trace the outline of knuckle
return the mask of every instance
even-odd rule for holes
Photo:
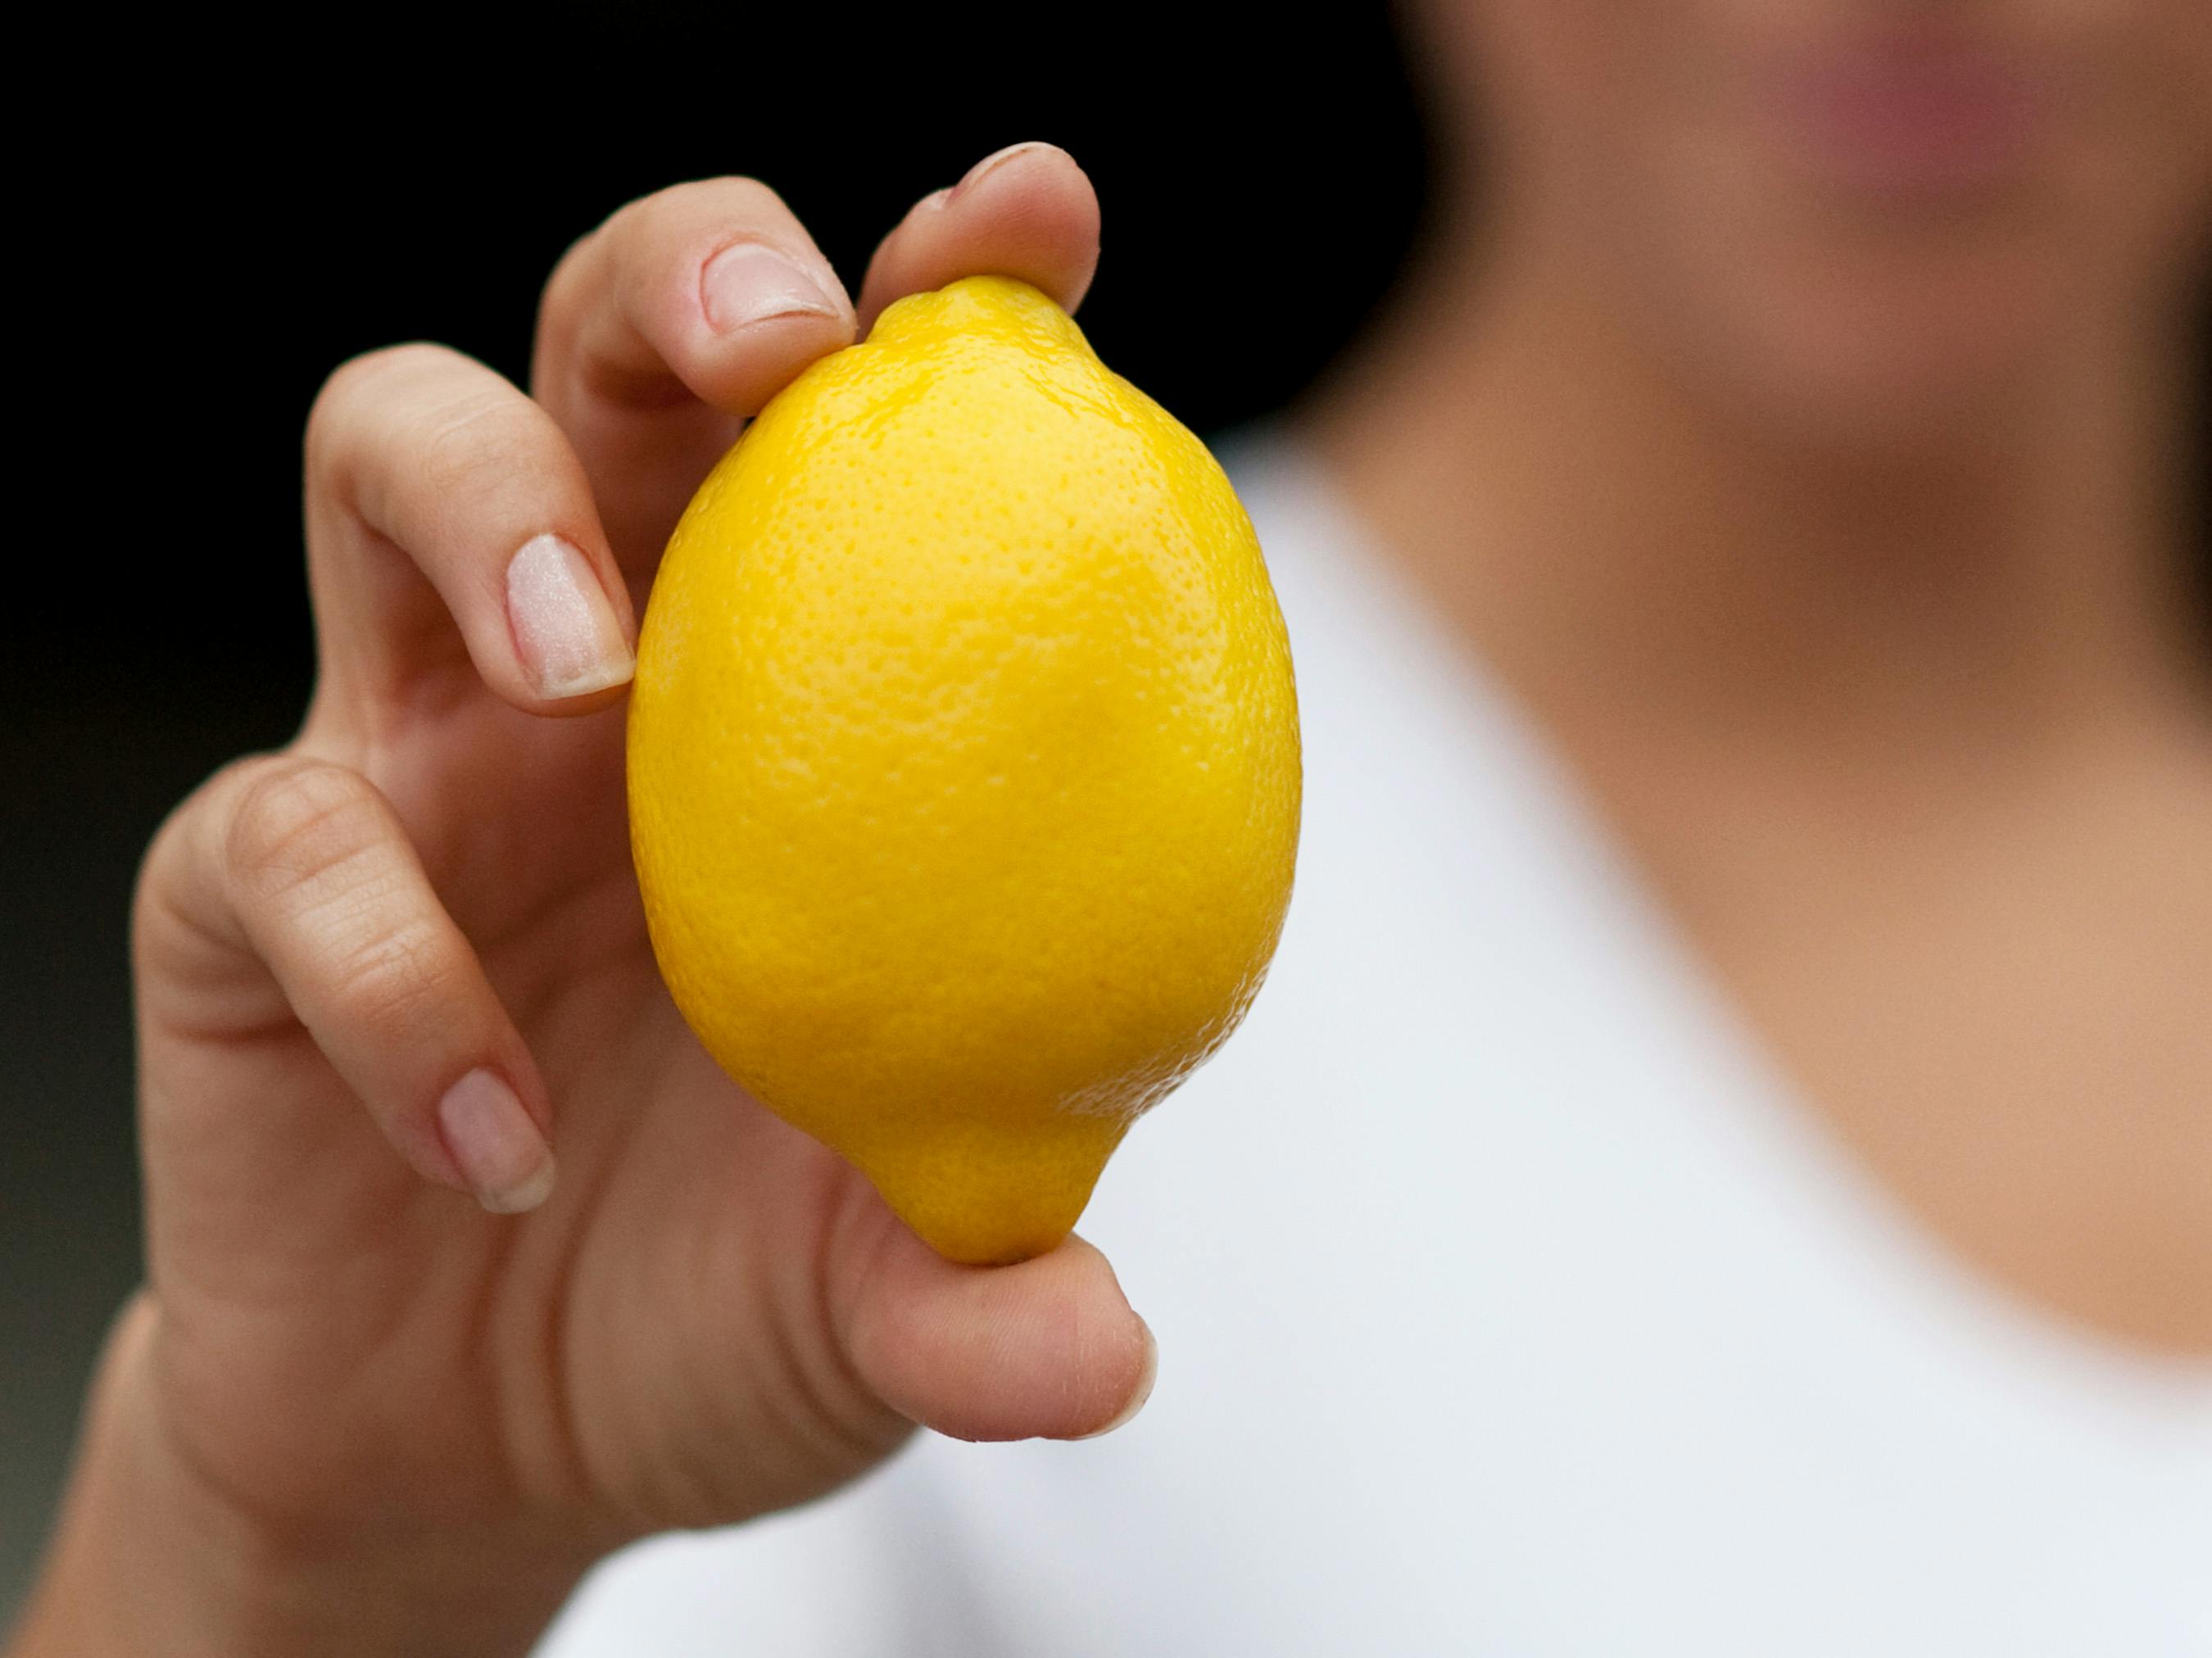
[[[483,385],[453,392],[422,411],[402,441],[398,467],[410,482],[439,498],[467,490],[488,477],[501,477],[530,468],[542,443],[535,407],[503,384]]]
[[[231,761],[216,771],[169,810],[149,840],[138,870],[137,890],[141,896],[170,872],[194,861],[202,828],[228,785],[229,780],[262,758],[257,756]]]
[[[539,293],[538,325],[541,331],[559,321],[573,307],[575,295],[580,291],[592,252],[605,232],[604,224],[575,239],[552,267]]]
[[[229,762],[168,811],[151,837],[140,860],[132,894],[131,932],[135,956],[155,929],[155,918],[165,914],[178,914],[177,894],[194,892],[204,884],[208,863],[204,853],[208,826],[219,809],[220,799],[230,779],[259,756]]]
[[[539,470],[550,425],[537,405],[503,378],[448,347],[420,343],[388,347],[348,361],[331,374],[309,416],[306,461],[311,489],[321,489],[387,534],[404,507],[479,492],[487,482]]]
[[[280,756],[241,762],[230,783],[234,793],[221,855],[229,885],[246,898],[273,899],[314,882],[395,833],[384,798],[364,776],[341,766]]]
[[[381,404],[395,386],[421,378],[425,373],[457,361],[458,355],[447,347],[428,343],[416,342],[386,346],[358,355],[340,363],[324,381],[309,411],[307,431],[310,452],[326,452],[357,425],[362,415]]]
[[[370,937],[332,963],[347,1022],[373,1038],[395,1045],[421,1035],[424,1027],[460,1006],[466,989],[460,962],[428,917],[413,917],[372,929]]]
[[[672,241],[684,242],[702,228],[757,228],[763,222],[790,216],[780,195],[756,178],[732,175],[672,185],[637,200],[617,214],[609,228],[621,227],[617,245],[641,249],[663,248]]]

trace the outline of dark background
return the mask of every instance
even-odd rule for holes
[[[742,171],[777,187],[854,290],[873,244],[915,201],[1000,145],[1036,137],[1066,144],[1091,173],[1104,203],[1104,258],[1082,320],[1103,357],[1201,432],[1218,432],[1291,399],[1341,349],[1401,268],[1419,227],[1429,166],[1404,61],[1375,0],[1286,8],[1124,3],[1108,7],[821,8],[765,23],[755,7],[647,4],[327,13],[309,41],[298,18],[222,39],[199,21],[158,33],[103,13],[26,77],[49,73],[100,142],[15,168],[37,302],[19,313],[13,400],[40,435],[13,476],[15,586],[0,616],[17,707],[0,732],[0,1626],[25,1587],[64,1470],[80,1396],[106,1323],[139,1274],[126,925],[136,860],[163,812],[228,757],[285,742],[302,714],[313,670],[299,522],[299,438],[320,380],[349,355],[410,337],[443,340],[522,378],[538,288],[565,246],[628,199],[677,180]]]

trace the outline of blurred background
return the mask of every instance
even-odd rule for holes
[[[324,376],[349,355],[410,337],[444,341],[523,379],[538,288],[565,247],[625,201],[678,179],[747,172],[780,191],[855,291],[872,246],[914,201],[1005,143],[1043,137],[1069,147],[1097,184],[1105,211],[1103,262],[1081,319],[1103,358],[1204,434],[1261,417],[1297,395],[1352,337],[1419,240],[1431,168],[1413,74],[1383,6],[1352,1],[1305,9],[1297,27],[1250,28],[1251,9],[1207,0],[1024,9],[1018,13],[808,9],[764,22],[757,8],[647,3],[362,11],[317,38],[222,39],[198,20],[115,66],[109,41],[55,61],[102,63],[93,106],[120,126],[113,169],[32,170],[24,189],[53,299],[56,362],[16,388],[43,435],[17,513],[58,526],[58,541],[18,546],[18,562],[57,580],[21,586],[0,616],[22,698],[1,730],[0,940],[0,1627],[26,1588],[68,1460],[81,1394],[108,1321],[139,1276],[126,926],[136,861],[165,811],[229,756],[287,741],[303,710],[313,671],[299,525],[298,449],[307,411]]]

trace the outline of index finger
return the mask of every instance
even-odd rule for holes
[[[769,187],[747,178],[722,178],[676,185],[632,203],[573,247],[551,275],[540,307],[532,392],[566,432],[583,463],[617,556],[634,574],[648,570],[676,517],[704,473],[754,412],[810,362],[854,338],[855,314],[841,282],[798,220]]]
[[[692,398],[731,415],[749,416],[811,359],[853,338],[855,313],[843,286],[805,228],[774,191],[755,179],[728,177],[677,185],[630,203],[572,248],[550,278],[541,305],[535,373],[539,395],[553,400],[580,393],[648,410]]]

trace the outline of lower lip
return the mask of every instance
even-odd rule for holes
[[[1796,146],[1816,170],[1846,190],[1887,196],[1941,197],[1983,192],[2001,185],[2024,167],[2043,118],[2043,88],[2025,66],[1987,49],[1917,41],[1873,43],[1811,54],[1789,65],[1774,81],[1777,111]]]

